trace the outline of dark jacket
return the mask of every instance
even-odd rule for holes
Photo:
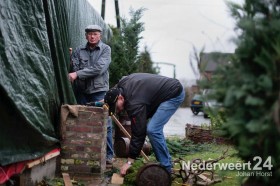
[[[182,86],[180,82],[176,79],[166,77],[158,75],[153,74],[141,73],[136,73],[128,76],[120,80],[117,86],[120,90],[122,95],[124,96],[125,102],[124,108],[129,116],[131,121],[132,136],[129,149],[129,157],[135,159],[139,155],[145,140],[147,124],[147,120],[152,117],[161,103],[166,101],[179,95],[182,91]]]

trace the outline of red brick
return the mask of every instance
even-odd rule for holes
[[[66,129],[68,131],[83,132],[92,132],[91,127],[81,126],[67,126]]]
[[[84,124],[88,126],[102,126],[103,124],[103,122],[99,120],[95,121],[96,120],[92,121],[94,120],[90,120],[84,123]]]
[[[89,133],[84,133],[80,132],[79,134],[78,132],[75,138],[76,139],[82,139],[87,140],[88,139],[87,134]]]
[[[68,165],[66,172],[76,174],[87,174],[91,175],[97,173],[103,174],[105,170],[106,166],[106,135],[107,128],[108,112],[103,110],[103,108],[89,107],[79,107],[79,116],[76,118],[70,115],[67,117],[66,124],[61,127],[62,131],[63,140],[61,142],[62,147],[61,158],[66,159],[75,159],[76,165]],[[92,162],[92,161],[96,163],[92,164],[86,164],[83,162]]]
[[[91,173],[91,167],[84,165],[78,165],[80,166],[74,165],[69,165],[68,168],[69,172],[82,173]]]
[[[82,158],[87,159],[87,160],[91,158],[91,155],[88,153],[82,153]]]
[[[92,141],[90,140],[81,140],[73,139],[72,141],[71,139],[71,144],[76,145],[92,145]]]
[[[90,157],[95,160],[100,160],[101,158],[101,154],[99,153],[92,153],[91,152]]]
[[[76,136],[76,132],[69,131],[65,133],[65,138],[69,138],[67,139],[71,138],[75,138]]]
[[[91,148],[87,146],[86,148],[85,146],[85,152],[92,152],[92,149]]]
[[[97,114],[97,115],[89,117],[88,120],[91,121],[103,121],[105,119],[104,115]]]
[[[76,146],[76,151],[80,151],[78,152],[82,151],[82,153],[85,149],[85,147],[83,146]]]
[[[92,133],[87,133],[86,136],[86,138],[93,140],[96,140],[104,138],[104,134],[98,133],[100,134]]]
[[[99,153],[101,152],[101,146],[100,148],[101,144],[100,146],[92,146],[88,148],[87,147],[88,151],[90,148],[90,152],[94,152]]]
[[[97,140],[93,140],[93,142],[91,146],[92,147],[100,147],[104,145],[106,145],[106,140],[105,143],[103,139],[95,139]]]

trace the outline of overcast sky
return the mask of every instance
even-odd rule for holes
[[[176,78],[181,79],[194,79],[194,75],[189,62],[190,56],[193,52],[193,46],[199,50],[204,46],[206,52],[218,51],[223,52],[234,52],[235,46],[231,39],[237,35],[234,31],[235,21],[230,15],[229,10],[224,0],[144,0],[119,0],[119,9],[121,17],[125,17],[129,19],[129,12],[130,8],[136,10],[142,7],[147,9],[143,14],[142,18],[140,21],[144,23],[145,30],[142,34],[143,38],[141,44],[141,51],[146,44],[151,54],[152,60],[155,62],[164,62],[171,63],[176,65]],[[116,18],[114,0],[106,0],[105,21],[107,23],[116,26]],[[161,75],[173,77],[173,67],[166,65],[160,65],[161,69]],[[88,0],[99,13],[101,12],[101,4],[102,0]],[[235,3],[242,3],[244,0],[234,0]]]

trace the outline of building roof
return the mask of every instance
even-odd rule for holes
[[[212,52],[210,53],[201,53],[200,57],[204,73],[205,72],[215,72],[219,65],[224,65],[229,63],[232,53],[224,53],[216,52]]]

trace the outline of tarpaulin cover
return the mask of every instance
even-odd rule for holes
[[[96,24],[100,25],[103,29],[102,35],[102,39],[105,43],[112,37],[112,33],[111,29],[108,28],[108,26],[103,20],[95,9],[86,2],[88,1],[84,0],[80,1],[81,0],[66,0],[67,4],[68,10],[71,10],[68,13],[69,26],[70,40],[70,48],[74,49],[78,46],[86,43],[85,32],[85,28],[90,24]]]
[[[104,40],[108,39],[111,35],[110,29],[90,4],[85,0],[31,0],[27,1],[17,0],[1,0],[0,3],[0,165],[5,165],[26,160],[34,159],[59,146],[59,113],[61,104],[74,104],[76,103],[72,89],[67,77],[70,58],[68,48],[75,47],[86,42],[84,34],[84,27],[89,24],[97,23],[104,28]]]

